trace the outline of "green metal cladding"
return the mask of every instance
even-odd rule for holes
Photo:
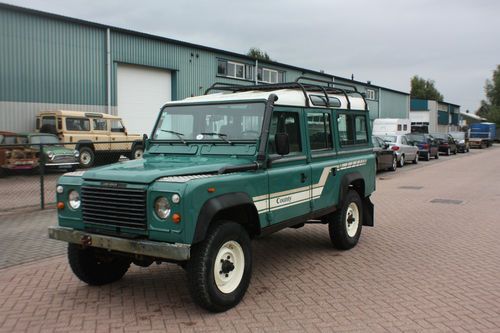
[[[88,104],[105,104],[106,97],[105,78],[105,31],[97,28],[69,23],[14,11],[7,11],[0,8],[0,88],[0,100],[5,101],[49,103]]]

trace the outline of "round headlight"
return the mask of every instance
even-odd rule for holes
[[[56,187],[56,192],[59,194],[61,194],[65,191],[64,190],[63,186],[59,185]]]
[[[180,201],[180,196],[177,194],[173,194],[171,198],[173,203],[178,204]]]
[[[78,158],[80,154],[78,150],[75,150],[74,153],[74,157]]]
[[[68,200],[69,206],[73,209],[77,209],[79,208],[81,203],[80,196],[78,192],[74,190],[69,191]]]
[[[161,219],[165,219],[169,216],[171,209],[170,205],[168,201],[165,197],[160,197],[156,199],[155,204],[155,211],[157,216]]]
[[[47,153],[47,157],[52,160],[55,156],[55,155],[52,151],[48,151]]]

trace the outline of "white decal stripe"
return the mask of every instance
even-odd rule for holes
[[[340,164],[330,165],[323,168],[320,178],[318,183],[312,185],[312,189],[308,186],[293,189],[269,194],[269,201],[268,199],[268,195],[262,195],[252,198],[255,204],[259,214],[264,212],[271,211],[283,208],[288,207],[308,201],[310,196],[314,199],[320,198],[332,168],[336,168],[338,171],[360,166],[366,165],[368,159],[362,159],[360,160],[345,162]],[[279,204],[277,200],[283,201]]]

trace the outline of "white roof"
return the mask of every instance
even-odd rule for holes
[[[268,91],[263,91],[257,90],[231,93],[233,92],[223,92],[187,98],[180,101],[169,102],[167,105],[173,104],[188,103],[212,102],[217,101],[239,101],[246,100],[250,101],[255,100],[267,100],[271,93],[278,96],[278,100],[273,104],[278,105],[296,106],[305,107],[306,103],[303,91],[299,89],[278,89],[280,90]],[[360,95],[352,94],[349,98],[352,110],[365,110],[365,101]],[[327,94],[331,97],[335,97],[339,99],[341,103],[340,109],[347,109],[347,100],[344,94]],[[306,95],[324,96],[323,92],[314,92],[308,91]],[[310,107],[324,108],[324,106],[314,106],[311,102]]]

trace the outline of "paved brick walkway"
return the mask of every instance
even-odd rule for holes
[[[61,242],[47,239],[47,229],[49,225],[56,224],[56,213],[54,209],[30,212],[21,212],[13,214],[0,215],[0,269],[11,266],[47,258],[58,255],[65,254],[66,250],[65,244]],[[0,271],[0,275],[4,271]]]
[[[341,252],[331,249],[326,226],[312,225],[296,230],[289,229],[253,242],[255,267],[251,285],[242,303],[226,313],[214,315],[201,310],[192,303],[186,287],[184,270],[174,265],[164,265],[145,268],[133,267],[123,280],[108,286],[90,287],[77,280],[71,273],[64,255],[0,270],[0,332],[25,331],[51,331],[126,332],[142,331],[175,332],[236,331],[240,332],[283,331],[442,332],[449,331],[500,332],[500,218],[498,214],[500,203],[500,149],[495,148],[436,163],[421,163],[414,169],[406,167],[394,173],[381,173],[374,199],[376,206],[376,228],[364,228],[360,244],[351,251]],[[458,200],[454,203],[430,202],[435,199]]]

